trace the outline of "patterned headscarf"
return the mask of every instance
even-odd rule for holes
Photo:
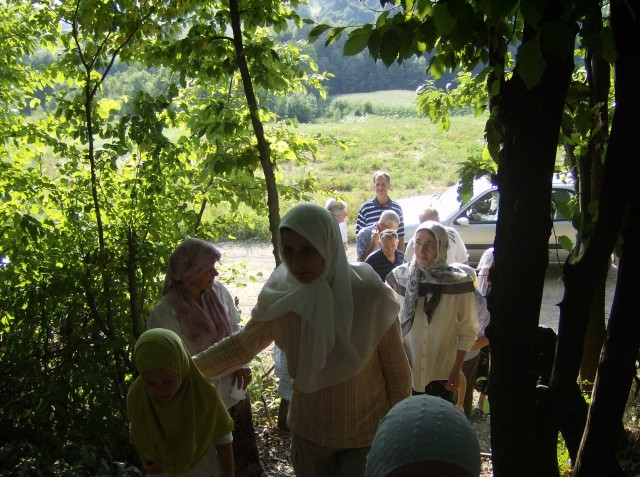
[[[285,261],[272,273],[259,295],[256,307],[252,310],[252,320],[273,320],[292,311],[301,317],[300,355],[296,380],[296,385],[301,391],[312,392],[338,383],[354,376],[367,364],[382,337],[397,317],[398,309],[390,289],[381,282],[378,276],[369,265],[362,263],[348,263],[339,233],[338,224],[329,211],[315,204],[302,204],[293,208],[282,218],[280,229],[289,229],[307,239],[324,259],[324,270],[320,277],[308,284],[300,283],[287,268]],[[284,256],[280,245],[280,256]]]
[[[417,262],[417,251],[409,264],[403,264],[392,271],[396,282],[406,289],[404,296],[404,304],[401,317],[401,324],[403,336],[409,332],[413,324],[421,284],[426,284],[429,296],[425,304],[425,311],[429,322],[438,306],[441,294],[441,286],[472,282],[471,278],[464,271],[457,267],[448,265],[446,260],[449,239],[447,231],[440,223],[433,221],[428,221],[419,225],[415,231],[414,242],[419,231],[424,230],[428,231],[434,235],[437,245],[437,255],[427,267],[420,267]]]
[[[176,313],[176,317],[180,324],[180,328],[188,342],[193,344],[195,354],[207,348],[232,333],[231,327],[225,309],[215,291],[211,287],[203,291],[202,298],[205,305],[206,311],[199,306],[183,286],[211,267],[220,259],[221,254],[212,244],[195,238],[187,238],[179,245],[170,258],[162,294],[167,295]]]
[[[142,334],[135,345],[133,357],[134,364],[139,372],[155,369],[164,369],[177,373],[180,378],[180,388],[170,401],[159,401],[148,393],[141,377],[136,378],[130,387],[127,398],[127,408],[130,421],[130,441],[144,458],[160,464],[163,471],[171,476],[185,472],[198,463],[209,450],[215,441],[232,431],[233,423],[216,389],[200,372],[193,362],[180,337],[172,331],[157,327]]]

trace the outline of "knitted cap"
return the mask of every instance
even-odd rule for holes
[[[480,474],[481,468],[479,443],[474,430],[463,414],[456,409],[453,404],[441,398],[427,395],[411,396],[395,405],[381,421],[367,458],[366,477],[385,477],[391,472],[408,464],[430,461],[438,461],[454,465],[476,477]]]

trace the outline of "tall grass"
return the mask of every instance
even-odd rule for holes
[[[337,96],[331,99],[331,105],[329,109],[329,114],[333,109],[334,115],[339,111],[350,111],[359,116],[371,114],[391,118],[415,118],[420,117],[416,104],[416,93],[412,91],[402,90],[385,91],[366,93],[356,93]],[[334,107],[339,103],[341,107]]]
[[[458,168],[467,157],[481,154],[484,144],[483,137],[484,119],[471,116],[453,117],[449,131],[441,131],[426,118],[396,119],[374,116],[367,116],[337,123],[310,124],[301,126],[301,131],[310,134],[320,134],[351,143],[350,149],[344,150],[335,144],[321,148],[318,160],[307,167],[316,175],[321,186],[348,203],[348,222],[354,225],[360,205],[373,196],[372,175],[378,169],[387,170],[392,178],[390,196],[394,198],[438,192],[459,181]],[[289,170],[287,176],[293,177],[297,171]],[[323,197],[316,197],[317,203],[322,203]]]

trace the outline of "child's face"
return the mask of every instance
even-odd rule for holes
[[[397,249],[398,247],[398,239],[392,238],[385,238],[387,239],[382,239],[380,242],[382,251],[386,255],[393,255]]]
[[[180,379],[178,374],[172,371],[165,369],[160,368],[156,369],[150,369],[140,373],[144,385],[150,395],[156,399],[162,401],[168,401],[172,399],[180,388]]]

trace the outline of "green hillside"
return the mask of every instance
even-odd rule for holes
[[[392,178],[391,198],[396,198],[438,192],[459,181],[458,168],[467,157],[481,155],[484,145],[483,132],[486,118],[469,115],[451,117],[451,128],[445,132],[426,118],[392,118],[373,115],[347,117],[339,121],[305,124],[299,126],[300,132],[311,136],[320,135],[330,139],[328,143],[320,146],[315,160],[304,165],[284,164],[280,183],[295,187],[311,175],[315,177],[320,188],[329,191],[330,196],[342,199],[348,204],[348,233],[353,234],[356,218],[360,205],[373,196],[372,176],[375,171],[381,169],[388,171]],[[386,92],[354,94],[339,97],[347,101],[371,101],[376,106],[387,100],[387,107],[406,107],[414,93],[406,91],[395,91],[390,94]],[[269,236],[266,217],[261,217],[247,207],[243,212],[247,217],[247,230],[237,230],[236,238],[266,240]],[[324,204],[329,195],[316,193],[307,199],[320,204]],[[296,203],[284,201],[280,204],[282,214]]]

